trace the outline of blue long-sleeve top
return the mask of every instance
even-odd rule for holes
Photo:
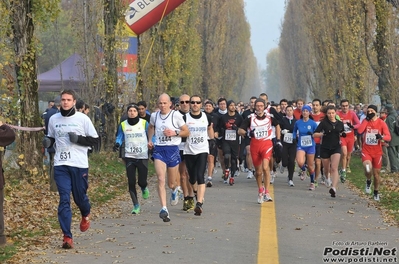
[[[301,138],[305,136],[309,136],[310,133],[313,134],[317,127],[317,123],[311,119],[308,119],[306,122],[302,120],[304,119],[300,119],[295,122],[293,133],[293,139],[294,139],[298,138],[297,143],[298,141],[297,146],[303,147],[302,144]],[[310,137],[312,141],[312,146],[315,146],[315,142],[313,137],[311,134]]]

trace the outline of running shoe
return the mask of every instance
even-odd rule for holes
[[[236,170],[234,174],[234,177],[238,177],[240,173],[239,174],[239,170]]]
[[[281,164],[280,167],[280,173],[283,174],[285,169]]]
[[[330,188],[329,192],[331,196],[332,197],[336,197],[336,193],[335,188]]]
[[[143,189],[142,192],[142,198],[144,199],[148,199],[149,197],[149,190],[147,187]]]
[[[223,177],[224,181],[227,181],[229,177],[230,171],[229,170],[225,170],[224,175],[223,173]]]
[[[258,194],[258,204],[262,204],[264,201],[264,196],[263,192],[262,192]]]
[[[325,183],[327,187],[331,187],[332,183],[331,179],[329,178],[327,179],[326,179]]]
[[[177,187],[173,190],[171,190],[170,203],[173,206],[177,205],[179,200],[178,192],[178,188]]]
[[[269,192],[266,192],[264,195],[263,199],[267,202],[269,201],[273,201],[271,196]]]
[[[73,239],[65,235],[64,235],[62,247],[64,249],[72,249],[73,247]]]
[[[212,187],[212,178],[210,177],[208,177],[206,182],[206,186],[208,187]]]
[[[309,190],[313,191],[314,189],[315,191],[315,187],[314,183],[310,183]]]
[[[316,189],[318,186],[318,181],[315,181],[314,186]]]
[[[182,189],[181,186],[177,186],[178,196],[180,200],[184,200],[184,194]]]
[[[366,184],[365,190],[366,194],[371,194],[371,184],[367,184],[367,181]]]
[[[300,179],[303,181],[305,179],[306,171],[301,171],[300,175]]]
[[[182,211],[183,209],[183,211],[187,211],[188,205],[188,200],[184,200],[183,205]]]
[[[244,164],[245,163],[241,163],[240,166],[240,171],[244,172],[245,171]]]
[[[229,182],[229,183],[231,187],[234,183],[234,177],[230,177]]]
[[[85,217],[82,217],[80,224],[80,228],[81,232],[84,232],[88,230],[90,226],[90,218],[89,220],[90,215],[90,214]]]
[[[140,212],[140,205],[138,204],[136,205],[134,205],[134,207],[132,211],[130,212],[133,214],[139,214]]]
[[[351,168],[348,166],[346,170],[347,173],[351,173]]]
[[[324,184],[326,184],[325,180],[326,180],[324,175],[321,175],[321,180],[320,184],[326,185]]]
[[[163,221],[164,222],[169,222],[170,220],[168,210],[165,208],[161,209],[161,210],[159,214],[159,216]]]
[[[188,199],[187,202],[188,200],[187,207],[187,212],[188,212],[194,209],[195,206],[194,199]]]
[[[249,170],[247,175],[247,179],[252,179],[253,178],[253,174],[251,170]]]
[[[274,182],[275,177],[275,173],[273,172],[271,172],[270,175],[270,184],[273,184]]]
[[[344,171],[342,170],[340,174],[340,177],[341,183],[345,183],[346,179],[346,171]]]
[[[380,195],[378,194],[374,194],[374,200],[379,202],[380,200]]]
[[[203,205],[199,202],[197,202],[194,210],[195,214],[193,215],[200,216],[203,211],[202,206]]]
[[[294,187],[295,186],[292,180],[291,181],[290,179],[288,183],[290,187]]]

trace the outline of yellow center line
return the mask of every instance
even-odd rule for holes
[[[279,264],[278,244],[277,231],[276,219],[275,206],[275,201],[271,202],[264,202],[261,206],[260,222],[259,235],[258,260],[257,261],[258,264]],[[269,191],[274,201],[274,190],[273,185],[270,185]]]

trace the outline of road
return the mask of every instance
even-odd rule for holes
[[[36,263],[147,263],[258,263],[262,264],[312,263],[377,263],[383,253],[385,258],[392,258],[392,263],[397,263],[397,246],[399,242],[399,228],[385,223],[381,214],[375,207],[371,197],[360,196],[351,191],[343,184],[339,186],[336,198],[331,198],[325,186],[320,186],[314,191],[307,190],[308,182],[299,180],[295,175],[295,187],[288,187],[285,176],[278,174],[272,189],[273,202],[258,204],[256,183],[254,179],[246,179],[245,173],[241,173],[233,187],[223,184],[219,171],[215,177],[214,186],[206,190],[203,215],[199,216],[181,211],[182,203],[168,207],[172,221],[166,224],[157,216],[160,209],[154,181],[150,185],[151,197],[142,204],[142,211],[140,215],[132,215],[130,202],[127,194],[125,200],[120,202],[121,213],[117,216],[107,215],[93,215],[91,228],[85,234],[78,231],[79,222],[73,221],[74,250],[64,250],[60,248],[62,236],[53,239],[48,249],[35,258]],[[327,257],[342,257],[344,262]]]

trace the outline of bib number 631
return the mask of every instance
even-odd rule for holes
[[[63,151],[65,152],[60,152],[60,160],[67,160],[71,158],[71,156],[70,152],[69,152]]]

